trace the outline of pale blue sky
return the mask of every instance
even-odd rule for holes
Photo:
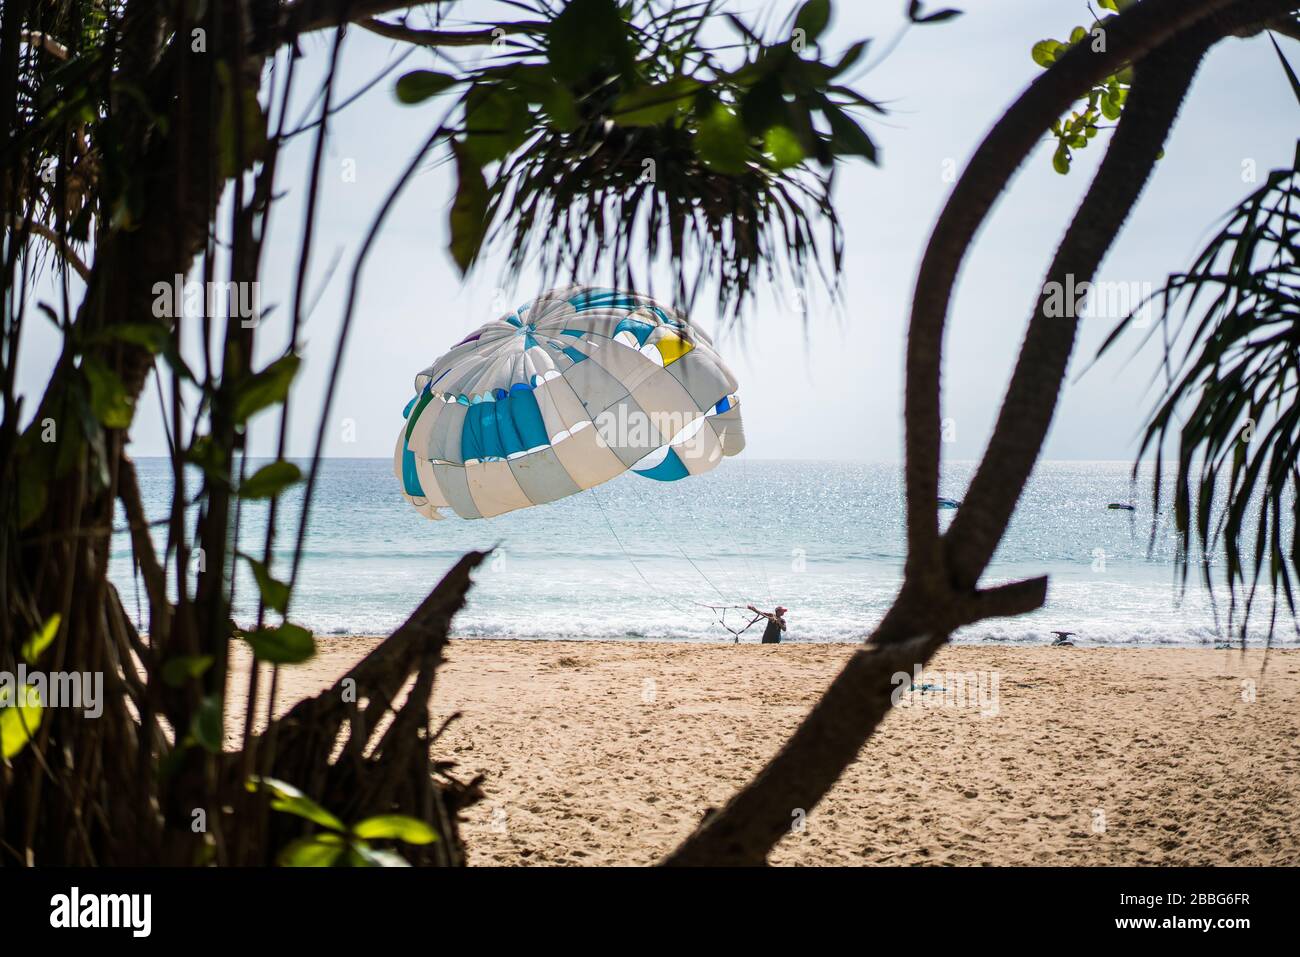
[[[896,460],[901,455],[902,363],[907,307],[924,242],[951,185],[943,176],[946,160],[961,167],[996,117],[1040,71],[1028,56],[1032,43],[1090,21],[1084,3],[983,0],[949,24],[913,29],[887,59],[857,82],[859,89],[889,105],[892,115],[867,125],[881,149],[882,167],[855,162],[840,169],[835,197],[846,231],[844,306],[840,316],[821,305],[811,310],[806,339],[801,318],[764,290],[741,338],[728,334],[717,343],[738,375],[752,457]],[[501,260],[488,259],[464,282],[446,254],[446,209],[453,190],[448,168],[437,164],[411,182],[368,262],[352,339],[334,404],[327,455],[390,456],[414,374],[498,310]],[[1158,285],[1170,271],[1184,267],[1220,215],[1254,187],[1243,181],[1243,164],[1253,161],[1262,179],[1270,168],[1289,163],[1295,147],[1297,105],[1266,37],[1223,42],[1204,63],[1165,158],[1099,278]],[[1022,171],[968,258],[950,319],[945,371],[945,412],[956,424],[956,439],[944,452],[956,460],[979,457],[1047,261],[1103,150],[1105,133],[1064,178],[1051,170],[1048,138]],[[354,251],[388,189],[444,106],[402,107],[393,100],[389,79],[337,118],[328,151],[312,282],[318,291],[337,252],[342,257],[307,325],[305,363],[292,406],[291,454],[308,454]],[[1086,320],[1073,371],[1046,452],[1048,458],[1120,459],[1132,456],[1155,354],[1128,363],[1129,348],[1073,381],[1110,327],[1110,319]],[[284,346],[310,139],[302,136],[287,155],[279,187],[289,193],[273,226],[273,242],[263,273],[262,303],[281,303],[259,330],[265,360]],[[824,46],[837,53],[854,40],[873,36],[881,49],[902,23],[902,3],[841,3]],[[390,41],[353,29],[344,44],[342,90],[359,89],[399,49]],[[23,343],[21,387],[35,404],[58,345],[52,328],[34,313]],[[132,436],[135,456],[166,453],[153,392],[145,397]],[[253,452],[267,453],[274,444],[270,417],[255,420]],[[502,8],[491,3],[466,0],[454,8],[460,19]],[[717,326],[712,300],[703,298],[693,317],[708,330]],[[537,286],[527,278],[503,295],[512,303],[530,298]],[[324,37],[305,44],[312,69],[327,57]],[[398,70],[430,65],[433,54],[420,49]],[[1300,45],[1284,40],[1287,55],[1300,64]],[[355,162],[355,182],[343,179],[347,161]],[[352,420],[354,441],[345,441],[344,420]],[[756,3],[736,3],[735,10],[762,9]]]

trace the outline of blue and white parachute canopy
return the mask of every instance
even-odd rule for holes
[[[443,518],[438,509],[449,508],[462,518],[483,518],[559,499],[607,481],[630,468],[649,478],[669,481],[708,471],[745,447],[735,379],[704,334],[676,311],[645,296],[610,289],[570,286],[553,290],[475,331],[415,378],[415,396],[405,408],[406,425],[398,436],[394,464],[406,498],[427,518]]]

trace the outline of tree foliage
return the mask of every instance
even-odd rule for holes
[[[1132,66],[1127,66],[1092,86],[1082,101],[1082,107],[1053,122],[1049,130],[1058,143],[1052,157],[1053,168],[1062,175],[1069,174],[1074,151],[1085,148],[1101,129],[1100,121],[1116,122],[1120,117],[1132,83]],[[1106,31],[1120,10],[1130,5],[1135,0],[1098,0],[1098,6],[1112,13],[1095,20],[1089,28],[1076,24],[1066,40],[1044,39],[1034,44],[1031,53],[1034,62],[1044,69],[1048,68],[1073,46],[1087,43],[1095,51],[1104,51]]]
[[[1151,495],[1158,516],[1165,496],[1167,445],[1176,449],[1173,471],[1173,513],[1179,537],[1178,555],[1185,584],[1193,542],[1199,547],[1202,578],[1213,596],[1219,569],[1230,596],[1226,625],[1244,637],[1259,586],[1264,583],[1272,597],[1268,632],[1272,636],[1280,598],[1292,619],[1296,620],[1296,584],[1300,569],[1300,313],[1300,146],[1290,168],[1277,169],[1234,209],[1186,272],[1172,275],[1156,301],[1167,354],[1163,394],[1145,429],[1139,456],[1152,452],[1155,462]],[[1130,315],[1101,347],[1104,353],[1136,319]]]
[[[279,861],[382,863],[383,841],[401,841],[412,864],[463,864],[455,814],[480,793],[433,756],[428,701],[443,646],[482,553],[465,555],[405,623],[327,692],[279,712],[280,670],[311,659],[316,639],[292,615],[322,449],[367,255],[404,186],[436,148],[455,162],[459,183],[450,214],[452,257],[466,270],[495,237],[510,245],[513,269],[535,253],[555,271],[601,261],[663,260],[686,298],[712,275],[722,301],[738,307],[777,266],[837,275],[841,245],[831,191],[836,162],[877,156],[860,116],[881,108],[848,85],[867,43],[831,54],[820,45],[833,13],[830,0],[808,0],[768,36],[709,1],[678,7],[656,0],[520,0],[533,19],[487,23],[482,30],[424,30],[376,18],[401,4],[258,0],[127,2],[11,0],[0,9],[0,194],[3,224],[0,374],[0,672],[30,653],[47,662],[103,672],[109,692],[102,718],[50,707],[21,688],[0,699],[0,860],[46,863],[257,864]],[[450,104],[374,216],[354,263],[308,467],[288,461],[288,404],[298,385],[321,173],[335,113],[357,99],[336,93],[349,17],[365,29],[419,46],[488,48],[476,66],[410,72],[396,83],[396,97],[416,110]],[[279,165],[286,143],[312,136],[301,233],[279,238],[299,248],[290,299],[272,320],[182,299],[175,277],[242,291],[257,284],[284,177]],[[149,378],[157,384],[173,489],[164,514],[149,514],[127,448]],[[19,338],[33,315],[57,327],[61,348],[42,396],[18,395]],[[328,67],[311,92],[312,121],[288,123],[288,108],[303,82],[300,39],[327,30]],[[147,615],[134,622],[106,573],[114,533],[129,537],[131,569],[148,601]],[[256,588],[252,621],[232,622],[237,569],[250,571]],[[273,461],[254,464],[243,453],[261,429],[274,437]],[[351,829],[279,812],[290,808],[332,808]],[[302,491],[289,547],[281,545],[288,491]],[[909,3],[910,22],[940,23],[956,14]],[[266,509],[262,541],[250,544],[246,524],[250,509]],[[234,681],[246,700],[242,715],[226,713]],[[244,784],[275,780],[279,792]]]
[[[444,133],[451,141],[459,186],[450,213],[450,253],[463,272],[495,241],[508,250],[512,274],[528,263],[574,278],[606,272],[613,284],[637,288],[650,280],[639,264],[656,262],[664,250],[678,280],[674,296],[689,303],[709,278],[716,280],[720,308],[740,308],[753,293],[759,276],[802,284],[812,271],[833,285],[842,265],[842,234],[831,196],[835,163],[853,156],[877,163],[877,145],[860,123],[863,113],[882,114],[884,108],[849,84],[869,44],[863,40],[832,56],[821,44],[833,11],[829,0],[807,0],[767,40],[737,15],[716,16],[715,2],[676,4],[652,0],[575,0],[564,5],[539,0],[534,19],[497,25],[510,39],[480,67],[455,76],[427,70],[410,71],[395,84],[398,100],[415,106],[455,88],[458,94]],[[918,2],[909,11],[914,22],[943,22],[957,12],[922,13]],[[703,40],[718,31],[711,19],[726,19],[732,38]]]

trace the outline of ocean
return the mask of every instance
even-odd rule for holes
[[[301,572],[288,617],[321,635],[384,634],[399,625],[465,550],[495,547],[453,629],[458,636],[730,642],[748,618],[705,606],[787,606],[788,641],[851,642],[865,637],[887,608],[900,582],[904,554],[901,467],[869,463],[749,460],[744,454],[701,476],[664,484],[628,473],[587,493],[487,520],[425,520],[402,499],[388,459],[330,459],[323,462]],[[1130,464],[1121,462],[1041,462],[983,584],[1049,574],[1047,605],[1029,616],[980,622],[957,633],[958,642],[1047,643],[1053,630],[1072,630],[1082,645],[1206,645],[1226,638],[1216,629],[1213,608],[1194,567],[1183,596],[1175,583],[1173,516],[1162,516],[1151,548],[1152,517],[1145,478],[1133,489]],[[170,464],[162,458],[136,461],[146,508],[151,519],[166,517],[171,497]],[[129,538],[120,530],[113,538],[110,576],[136,620],[147,604],[131,572]],[[282,499],[274,573],[285,578],[301,503],[301,486]],[[240,549],[261,557],[265,531],[266,503],[245,503],[240,522]],[[255,612],[256,585],[242,561],[236,583],[236,620],[245,625]],[[960,500],[974,463],[947,463],[940,494]],[[1294,626],[1280,621],[1274,643],[1296,645]],[[1251,628],[1251,641],[1264,641],[1265,614]],[[1108,503],[1133,501],[1137,511],[1108,510]],[[741,641],[758,641],[762,623],[743,633]],[[158,527],[154,539],[161,550],[166,529]]]

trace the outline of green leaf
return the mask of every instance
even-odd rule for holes
[[[792,130],[780,124],[769,128],[764,136],[764,151],[771,157],[773,167],[779,171],[798,165],[806,158],[798,138]]]
[[[185,451],[184,456],[185,460],[203,469],[206,474],[215,477],[223,476],[227,458],[225,453],[210,435],[198,435],[190,448]]]
[[[300,838],[291,842],[277,855],[277,863],[283,867],[328,867],[336,865],[348,846],[338,834],[326,833]]]
[[[302,479],[302,474],[298,466],[285,460],[277,460],[258,469],[253,475],[246,478],[239,487],[239,496],[246,499],[262,499],[271,498]]]
[[[216,135],[219,170],[222,178],[231,178],[264,154],[266,142],[266,117],[262,110],[256,85],[246,80],[240,92],[241,105],[236,105],[236,93],[229,69],[224,61],[219,61],[216,70],[219,96],[221,105],[216,130]]]
[[[183,686],[186,681],[200,676],[211,666],[214,660],[213,656],[204,655],[202,656],[179,656],[171,658],[164,663],[162,670],[162,676],[164,683],[171,687],[176,688]]]
[[[459,82],[458,78],[447,74],[426,70],[417,70],[406,73],[397,80],[394,93],[399,102],[409,105],[416,104],[435,96]]]
[[[39,727],[43,717],[43,709],[36,689],[28,684],[17,688],[16,699],[12,688],[0,694],[0,758],[7,760],[20,753]]]
[[[433,828],[423,821],[406,815],[388,814],[368,818],[355,826],[352,832],[358,837],[365,839],[396,839],[410,844],[425,845],[438,840],[437,835]]]
[[[579,126],[580,119],[575,98],[569,88],[557,82],[553,82],[542,90],[538,98],[542,109],[553,128],[562,132],[571,132]]]
[[[768,128],[785,120],[787,113],[787,109],[781,77],[779,73],[773,72],[764,76],[756,82],[743,94],[740,105],[740,115],[746,131],[753,136],[762,136]]]
[[[81,369],[89,384],[92,410],[97,420],[106,428],[125,429],[131,425],[134,412],[134,401],[127,395],[126,388],[119,375],[97,356],[88,356],[83,359]]]
[[[316,654],[316,647],[311,631],[298,625],[287,622],[275,627],[266,627],[249,632],[239,632],[238,636],[248,642],[258,660],[275,664],[296,664],[308,660]]]
[[[236,388],[234,414],[237,423],[243,424],[255,413],[265,408],[284,402],[301,363],[299,356],[291,352],[277,360],[261,371],[247,378]]]
[[[656,125],[675,115],[687,106],[700,87],[699,81],[686,77],[676,77],[661,84],[640,87],[620,96],[614,103],[612,118],[621,126],[647,126]]]
[[[794,30],[803,30],[806,39],[811,42],[815,42],[828,25],[831,13],[831,7],[830,0],[806,0],[797,13],[794,24]]]
[[[157,322],[129,322],[109,325],[104,331],[102,338],[106,340],[127,342],[145,349],[155,355],[164,352],[170,341],[170,332],[166,326]]]
[[[633,61],[628,28],[616,0],[571,0],[551,23],[546,35],[546,45],[548,60],[555,76],[566,83],[580,83],[598,74],[630,72]]]
[[[870,41],[860,41],[851,45],[829,74],[831,78],[837,77],[849,70],[858,60],[868,46]]]
[[[1296,99],[1300,103],[1300,81],[1272,34],[1270,32],[1269,37]]]
[[[222,702],[217,695],[209,695],[203,699],[193,718],[190,733],[194,741],[211,753],[220,754],[223,745],[224,733]]]
[[[274,578],[264,563],[247,554],[240,552],[240,557],[247,561],[251,567],[259,589],[263,602],[266,607],[283,614],[287,606],[289,595],[289,589],[288,585]]]
[[[1107,119],[1111,121],[1117,120],[1121,114],[1121,109],[1113,96],[1108,92],[1101,96],[1099,103],[1102,115]]]
[[[866,132],[846,113],[836,107],[828,101],[823,101],[821,108],[831,128],[831,147],[837,155],[861,155],[874,164],[877,160],[876,147]]]
[[[1066,46],[1059,41],[1052,39],[1045,39],[1034,44],[1031,51],[1031,55],[1035,63],[1044,68],[1051,66],[1059,57]]]
[[[349,862],[352,866],[375,867],[409,867],[410,863],[393,851],[373,849],[363,842],[355,842],[350,849]]]
[[[35,664],[43,651],[55,640],[61,621],[61,613],[55,613],[47,620],[39,631],[33,633],[31,637],[22,646],[20,653],[23,659],[29,664]]]
[[[533,122],[526,95],[503,85],[477,85],[467,94],[465,102],[465,129],[464,148],[480,167],[503,158],[523,143]]]
[[[296,787],[276,778],[251,776],[245,787],[252,793],[260,789],[265,790],[272,795],[271,807],[275,810],[293,814],[336,832],[346,832],[346,827],[340,820]]]
[[[18,499],[18,518],[20,530],[25,529],[33,523],[43,514],[49,496],[45,483],[27,481],[20,484]]]
[[[694,138],[694,145],[697,154],[707,167],[718,172],[733,175],[743,174],[748,170],[749,147],[747,134],[739,117],[723,103],[715,103],[711,111],[698,125]]]
[[[932,14],[922,15],[922,5],[920,0],[911,0],[908,12],[909,19],[916,24],[939,23],[949,20],[961,15],[962,11],[950,8],[946,8]]]
[[[488,190],[480,167],[471,157],[462,144],[453,141],[452,146],[455,158],[458,180],[457,192],[449,213],[449,228],[450,234],[449,249],[462,274],[466,274],[479,253],[487,231]]]
[[[1068,147],[1063,140],[1058,146],[1054,153],[1052,161],[1053,167],[1059,174],[1065,175],[1069,173],[1070,169],[1070,155]]]

